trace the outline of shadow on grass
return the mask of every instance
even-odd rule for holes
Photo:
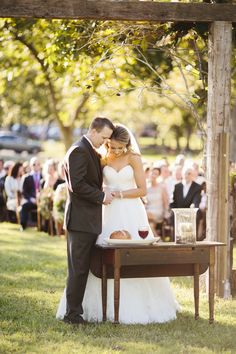
[[[219,323],[209,325],[208,320],[200,318],[196,322],[191,314],[187,313],[178,314],[177,320],[162,324],[136,325],[112,325],[111,323],[91,324],[85,327],[78,327],[67,325],[55,319],[55,310],[52,306],[49,294],[46,294],[44,299],[39,298],[35,299],[29,296],[19,296],[16,294],[8,294],[6,298],[2,297],[1,302],[2,313],[1,314],[1,320],[3,324],[3,332],[7,329],[8,335],[17,332],[31,335],[31,344],[39,347],[45,345],[45,333],[48,333],[48,341],[55,341],[55,343],[69,339],[79,344],[83,343],[95,348],[99,348],[105,350],[115,349],[123,351],[134,342],[137,346],[142,345],[156,346],[166,352],[168,352],[168,348],[185,348],[188,353],[187,348],[205,348],[214,352],[221,352],[222,347],[226,350],[231,350],[236,349],[232,347],[232,339],[235,335],[235,326]],[[22,338],[14,339],[17,345],[22,345]]]
[[[121,325],[115,326],[109,323],[101,324],[92,324],[86,327],[79,328],[67,325],[55,319],[55,315],[64,282],[66,267],[66,256],[64,252],[64,244],[60,245],[61,240],[53,240],[46,235],[29,232],[21,236],[13,230],[14,238],[10,231],[2,237],[6,247],[0,258],[0,266],[2,277],[0,281],[0,301],[1,315],[0,320],[2,331],[7,341],[4,349],[6,353],[19,351],[23,353],[37,352],[43,348],[41,352],[60,352],[62,345],[65,349],[62,353],[73,352],[90,352],[78,350],[82,346],[86,346],[96,352],[127,351],[131,353],[156,352],[170,353],[175,352],[191,352],[191,348],[197,352],[201,352],[203,348],[207,351],[218,352],[225,350],[232,352],[236,352],[235,335],[235,327],[226,315],[232,311],[229,303],[224,311],[225,316],[216,316],[221,320],[210,325],[204,317],[195,322],[193,312],[184,311],[177,316],[177,320],[162,324],[136,325]],[[192,278],[173,278],[174,284],[185,289],[192,287]],[[189,300],[183,296],[181,300],[183,308]],[[14,348],[11,348],[10,344],[14,342]],[[203,314],[206,318],[207,310]]]

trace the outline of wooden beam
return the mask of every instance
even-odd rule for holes
[[[189,3],[163,3],[147,1],[119,1],[71,0],[0,0],[0,17],[25,18],[33,17],[38,18],[53,18],[57,19],[61,18],[70,19],[85,19],[106,20],[151,21],[164,22],[168,21],[199,22],[225,21],[236,22],[236,5],[228,4]]]
[[[228,186],[229,176],[229,133],[230,111],[231,81],[231,62],[232,40],[232,24],[229,22],[215,22],[211,25],[209,37],[208,78],[208,97],[207,120],[207,164],[206,168],[207,176],[207,193],[208,197],[207,214],[207,238],[211,240],[218,241],[225,243],[228,246],[221,249],[217,254],[216,261],[216,291],[219,296],[224,297],[228,296],[229,270],[227,256],[227,250],[230,246],[229,229],[229,190]]]

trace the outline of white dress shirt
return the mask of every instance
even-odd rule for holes
[[[89,143],[96,152],[96,148],[95,147],[89,138],[85,135],[84,136],[84,137]]]
[[[187,183],[184,181],[182,181],[183,185],[183,196],[185,199],[187,195],[191,186],[192,182]]]

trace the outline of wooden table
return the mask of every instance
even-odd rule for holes
[[[199,275],[205,272],[209,268],[209,322],[213,324],[214,318],[215,268],[214,270],[216,247],[225,245],[223,243],[202,241],[190,245],[176,244],[173,242],[161,242],[151,245],[118,245],[96,246],[92,257],[91,270],[94,275],[102,279],[102,293],[103,321],[106,321],[107,295],[107,279],[114,279],[114,323],[119,323],[120,278],[132,278],[178,276],[194,276],[194,291],[195,319],[199,319]]]

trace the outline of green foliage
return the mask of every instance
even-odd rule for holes
[[[161,140],[165,138],[168,131],[174,140],[187,131],[190,136],[197,131],[201,137],[205,135],[207,89],[207,49],[208,25],[201,23],[170,23],[160,24],[144,22],[131,23],[127,22],[66,20],[12,19],[0,19],[0,40],[2,44],[0,51],[0,91],[1,95],[0,110],[0,122],[5,125],[15,121],[28,122],[56,120],[62,131],[66,145],[70,144],[74,126],[88,126],[88,122],[98,113],[108,115],[113,119],[121,121],[137,131],[147,122],[157,124]],[[236,71],[232,71],[233,93],[235,89]]]
[[[215,324],[209,325],[208,321],[208,307],[207,294],[200,292],[200,319],[195,322],[193,301],[192,278],[172,278],[172,286],[182,309],[177,316],[177,320],[164,324],[134,325],[91,324],[82,328],[78,328],[67,325],[55,319],[56,310],[65,284],[66,274],[66,241],[57,237],[50,237],[44,233],[38,233],[32,228],[20,234],[17,224],[1,224],[0,235],[0,265],[1,269],[0,282],[0,300],[1,310],[0,323],[1,329],[0,346],[2,354],[15,353],[57,353],[61,354],[74,353],[126,353],[230,353],[236,352],[235,335],[236,298],[231,301],[216,299],[215,304]]]

